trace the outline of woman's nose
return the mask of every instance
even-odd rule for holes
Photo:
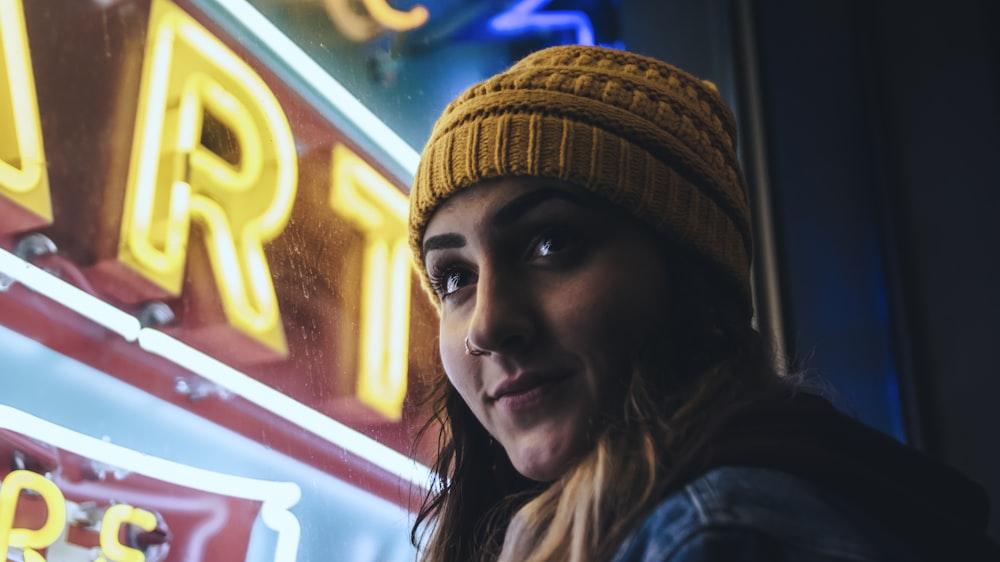
[[[504,355],[528,346],[534,337],[536,329],[536,316],[537,312],[529,284],[522,276],[508,273],[481,270],[476,289],[476,301],[468,332],[469,344],[473,349],[492,354]]]

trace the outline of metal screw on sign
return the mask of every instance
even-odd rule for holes
[[[37,233],[29,233],[19,239],[15,246],[13,253],[18,257],[26,261],[30,261],[35,258],[42,256],[53,254],[57,251],[57,247],[53,241],[43,234]],[[6,291],[14,284],[15,279],[1,272],[0,273],[0,291]]]
[[[163,326],[172,323],[176,318],[171,308],[166,304],[160,301],[152,301],[143,306],[138,315],[138,320],[143,328],[151,327],[152,328]]]
[[[27,261],[37,257],[53,254],[57,251],[57,247],[53,241],[43,234],[37,233],[30,233],[20,238],[17,243],[14,250],[15,255]]]
[[[169,551],[169,543],[172,538],[172,534],[160,512],[152,511],[157,521],[156,527],[151,531],[146,531],[135,526],[129,525],[126,530],[126,541],[128,546],[141,550],[144,554],[146,562],[162,562]]]

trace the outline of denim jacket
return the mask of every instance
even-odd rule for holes
[[[986,535],[990,504],[983,488],[957,471],[837,411],[826,399],[802,391],[757,398],[719,409],[698,431],[703,441],[677,469],[674,479],[689,484],[668,495],[640,522],[618,550],[611,562],[831,562],[835,561],[900,562],[1000,562],[1000,546]]]
[[[612,562],[804,562],[862,561],[867,562],[906,562],[914,559],[903,547],[849,506],[836,504],[818,494],[810,485],[794,476],[772,469],[744,467],[721,467],[706,473],[660,503],[625,541]]]

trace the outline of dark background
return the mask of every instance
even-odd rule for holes
[[[630,49],[658,55],[704,76],[725,76],[725,60],[702,49],[682,47],[714,37],[718,43],[732,37],[732,69],[738,83],[745,160],[753,190],[766,190],[771,199],[782,342],[792,363],[829,382],[837,393],[837,404],[875,426],[956,467],[984,485],[992,498],[991,536],[1000,538],[1000,375],[995,353],[1000,344],[1000,23],[1000,3],[993,0],[914,1],[910,0],[792,0],[678,1],[667,7],[654,0],[626,0],[625,39]],[[755,125],[765,141],[756,162],[746,148]],[[756,83],[747,80],[747,59],[757,64]],[[759,95],[759,106],[747,105],[747,88]]]

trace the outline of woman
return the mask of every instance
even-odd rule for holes
[[[753,329],[749,273],[752,248],[746,189],[737,159],[734,118],[713,86],[664,63],[622,51],[579,46],[544,49],[464,93],[443,112],[425,148],[411,194],[410,241],[423,282],[440,314],[439,347],[445,375],[436,381],[432,429],[441,429],[434,485],[412,533],[426,561],[528,560],[916,560],[925,555],[956,559],[995,559],[997,550],[983,537],[986,504],[981,491],[958,474],[837,413],[825,400],[801,392],[775,374],[762,339]]]

